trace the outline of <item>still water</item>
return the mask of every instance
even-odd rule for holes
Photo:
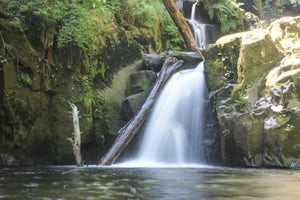
[[[300,171],[280,170],[218,168],[202,167],[183,167],[177,168],[173,167],[163,168],[135,168],[113,167],[96,167],[77,168],[72,166],[48,167],[30,168],[4,168],[0,169],[0,199],[42,199],[46,200],[55,199],[141,199],[185,199],[189,200],[196,199],[300,199]]]

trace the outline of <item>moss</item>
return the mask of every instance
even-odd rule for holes
[[[260,38],[255,39],[250,43],[244,43],[241,49],[241,53],[240,58],[238,62],[238,82],[240,86],[246,88],[250,86],[248,85],[253,85],[254,81],[256,80],[257,74],[264,74],[266,76],[270,69],[279,61],[283,58],[283,54],[279,52],[268,34],[262,35],[255,36]],[[246,42],[248,38],[253,36],[249,35],[242,39]],[[250,68],[254,68],[255,66],[255,70],[250,70]],[[259,54],[257,53],[259,49]]]
[[[260,15],[264,14],[263,13],[263,5],[262,0],[254,0],[254,3],[256,8]]]
[[[9,20],[1,19],[0,17],[0,27],[4,30],[2,35],[3,39],[7,46],[9,45],[11,47],[8,52],[10,54],[16,58],[20,60],[19,61],[24,67],[29,68],[36,68],[38,65],[38,56],[37,52],[33,49],[32,45],[28,42],[28,39],[24,31],[21,21],[17,18],[13,20]]]
[[[119,112],[119,106],[124,91],[118,90],[118,94],[103,98],[101,90],[111,85],[115,73],[134,61],[140,59],[142,51],[165,49],[161,29],[162,25],[161,21],[168,16],[159,1],[148,1],[138,14],[133,23],[127,24],[118,17],[125,15],[125,10],[98,4],[91,10],[90,6],[84,7],[76,3],[72,4],[73,8],[68,11],[58,8],[70,8],[61,2],[57,4],[52,2],[50,6],[47,2],[44,7],[38,2],[28,2],[21,8],[14,7],[21,12],[10,10],[10,16],[16,12],[23,19],[13,18],[0,19],[1,38],[0,36],[0,56],[0,101],[0,122],[1,140],[0,149],[7,152],[17,160],[31,159],[30,163],[45,161],[51,164],[56,161],[63,163],[73,163],[72,145],[65,139],[73,133],[68,101],[76,104],[80,112],[80,123],[84,146],[102,143],[101,147],[109,145],[120,126],[124,124]],[[148,90],[149,86],[142,81],[141,90]],[[44,155],[51,155],[48,160]],[[30,9],[25,7],[31,3]],[[136,1],[139,5],[142,1]],[[54,13],[60,14],[54,17]],[[108,4],[117,2],[106,2]],[[45,17],[49,13],[49,18]]]
[[[20,76],[21,81],[26,85],[30,86],[31,87],[33,83],[33,81],[31,77],[27,74],[25,73],[21,73]]]
[[[208,86],[209,90],[214,91],[226,85],[226,84],[235,83],[237,79],[237,62],[239,57],[241,41],[241,35],[233,35],[231,36],[225,37],[221,40],[215,44],[208,47],[208,49],[204,52],[206,60],[205,69],[208,79]]]
[[[283,126],[282,133],[285,134],[285,139],[283,142],[283,152],[286,157],[292,157],[297,159],[299,155],[300,149],[300,136],[298,133],[299,128],[300,128],[299,118],[299,114],[300,113],[296,112],[292,114],[291,117],[290,121],[284,127]]]

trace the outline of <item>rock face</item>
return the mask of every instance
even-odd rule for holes
[[[154,82],[156,78],[156,74],[154,71],[148,70],[141,70],[131,74],[129,80],[128,79],[125,95],[127,96],[126,99],[122,102],[122,106],[121,107],[124,117],[126,121],[130,120],[133,116],[139,109],[144,102],[147,97]]]
[[[265,167],[285,167],[298,168],[300,156],[299,112],[300,104],[299,98],[300,70],[300,17],[285,17],[274,22],[266,29],[261,29],[222,37],[205,52],[208,85],[213,110],[218,120],[220,128],[220,146],[222,150],[222,160],[224,164],[236,166]]]
[[[79,43],[67,41],[71,38],[59,37],[63,33],[68,36],[68,31],[63,32],[68,24],[61,23],[68,21],[68,17],[59,21],[46,20],[30,9],[21,11],[15,18],[12,10],[6,12],[9,8],[0,8],[0,165],[66,164],[73,164],[72,146],[67,139],[73,133],[69,102],[76,104],[80,112],[80,128],[82,132],[82,142],[83,158],[87,163],[95,163],[111,144],[118,130],[124,123],[121,118],[118,101],[124,97],[123,91],[108,97],[103,94],[105,88],[110,88],[115,74],[141,58],[141,52],[149,49],[151,44],[151,50],[157,50],[165,48],[162,44],[162,35],[160,27],[163,16],[159,14],[160,10],[155,10],[153,6],[149,4],[145,12],[151,10],[151,15],[145,15],[142,22],[138,16],[133,24],[126,19],[128,30],[121,26],[113,11],[106,8],[91,11],[89,17],[94,26],[87,29],[89,23],[82,23],[85,27],[76,26],[76,30],[82,30],[82,36],[76,39],[82,39]],[[86,40],[85,33],[90,33],[94,35]],[[66,39],[59,45],[59,38]],[[81,46],[82,42],[88,42]]]
[[[123,116],[126,121],[130,120],[133,116],[140,108],[146,99],[149,93],[151,88],[155,81],[157,76],[156,73],[160,71],[163,64],[167,56],[172,56],[184,61],[184,66],[181,68],[188,68],[194,67],[197,62],[198,64],[200,60],[198,55],[192,52],[184,52],[170,51],[168,52],[164,52],[160,54],[144,54],[142,63],[139,70],[131,74],[130,75],[126,85],[125,98],[122,103],[121,109]]]

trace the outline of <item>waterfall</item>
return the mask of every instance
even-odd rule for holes
[[[136,156],[132,160],[125,162],[137,166],[146,166],[166,164],[199,164],[202,157],[201,141],[203,126],[203,116],[205,101],[206,103],[205,95],[207,95],[206,84],[204,74],[204,62],[201,62],[197,67],[180,71],[176,73],[171,77],[162,90],[155,103],[146,126],[142,140]]]
[[[204,24],[202,24],[197,21],[195,16],[196,12],[196,7],[198,3],[198,1],[197,1],[193,4],[191,14],[191,20],[190,18],[189,22],[191,25],[194,33],[194,37],[197,44],[199,48],[205,48],[207,44],[206,43],[206,25]]]
[[[207,92],[204,74],[204,62],[200,62],[195,68],[183,70],[176,73],[170,78],[162,90],[155,103],[145,128],[141,142],[136,155],[131,159],[122,164],[133,166],[146,166],[166,164],[199,164],[204,158],[204,151],[202,147],[202,135],[204,128],[204,112],[207,101]],[[190,22],[192,26],[195,35],[195,39],[199,47],[203,48],[206,46],[205,29],[205,25],[199,23],[194,19],[197,2],[193,4]]]

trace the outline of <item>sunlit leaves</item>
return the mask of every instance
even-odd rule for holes
[[[215,4],[208,5],[207,10],[208,8],[208,14],[210,18],[210,20],[213,20],[216,16],[217,14],[217,18],[221,25],[221,32],[224,33],[228,32],[231,30],[236,30],[240,22],[239,17],[239,13],[238,8],[243,4],[237,3],[233,0],[227,1],[227,3],[224,2],[224,0],[219,0],[218,3],[213,3]]]

